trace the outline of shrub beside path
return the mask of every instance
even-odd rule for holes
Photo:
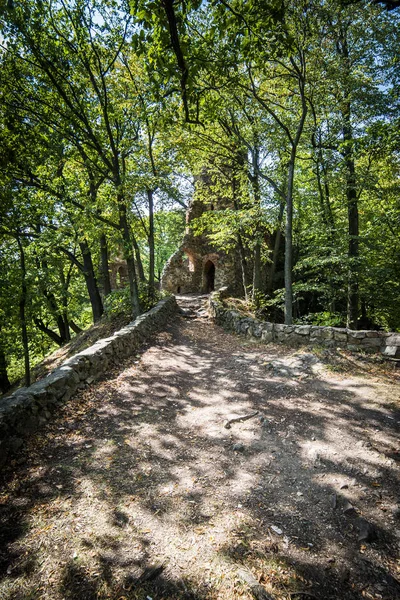
[[[399,473],[399,386],[395,376],[364,372],[358,364],[349,370],[331,370],[315,352],[254,344],[225,332],[204,317],[186,313],[151,341],[141,354],[125,360],[117,371],[105,373],[103,379],[77,394],[51,423],[31,440],[26,454],[4,474],[0,495],[0,597],[4,600],[93,600],[230,599],[254,597],[243,572],[252,573],[261,591],[275,599],[308,598],[330,599],[400,598],[399,543],[400,508]],[[238,422],[237,418],[256,413],[253,417]]]

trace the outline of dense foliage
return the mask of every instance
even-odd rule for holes
[[[205,214],[195,227],[208,232],[216,247],[239,251],[243,268],[243,293],[269,318],[358,327],[400,328],[400,138],[399,134],[400,44],[398,10],[367,1],[315,0],[216,0],[210,1],[134,0],[1,0],[0,62],[0,386],[3,391],[23,367],[29,384],[30,362],[46,354],[54,344],[65,344],[73,333],[100,319],[106,306],[110,311],[127,306],[134,317],[152,303],[163,266],[178,245],[184,229],[184,213],[197,175],[206,172],[213,184],[196,190],[208,202],[215,197],[217,210]],[[109,260],[124,258],[127,266],[127,290],[110,296]]]

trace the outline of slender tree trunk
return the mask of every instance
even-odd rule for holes
[[[21,282],[21,291],[19,303],[19,316],[21,327],[21,331],[24,359],[25,381],[25,386],[29,387],[31,382],[30,373],[30,367],[29,344],[27,329],[26,314],[27,293],[26,272],[25,252],[21,241],[17,236],[17,243],[19,248],[20,256]]]
[[[245,250],[241,236],[238,232],[237,238],[239,251],[241,268],[242,276],[242,281],[246,303],[248,300],[248,291],[247,268],[247,262]]]
[[[262,290],[261,265],[261,244],[258,239],[255,244],[254,253],[253,278],[253,301],[258,309],[260,302],[260,294]]]
[[[149,232],[148,236],[149,252],[149,295],[150,299],[154,299],[154,291],[155,269],[155,254],[154,231],[154,205],[153,190],[148,189],[147,192],[148,199],[149,217]]]
[[[260,296],[262,289],[261,266],[261,242],[259,228],[259,223],[257,223],[257,228],[255,236],[255,244],[253,258],[254,261],[253,266],[253,290],[252,294],[253,302],[258,309],[260,301]],[[261,210],[261,193],[258,175],[259,163],[259,155],[258,140],[256,135],[253,156],[253,173],[251,177],[251,181],[253,189],[255,206],[258,214]],[[260,220],[258,216],[256,220]]]
[[[304,89],[304,79],[300,83],[300,90],[302,101],[302,114],[297,128],[296,135],[292,143],[290,159],[288,169],[287,185],[286,208],[285,246],[285,264],[284,268],[285,284],[285,324],[291,325],[293,321],[293,289],[292,284],[293,256],[293,198],[294,176],[295,164],[298,145],[300,141],[308,111]]]
[[[109,270],[109,263],[108,248],[107,239],[104,233],[100,237],[100,245],[101,267],[101,278],[104,296],[110,295],[111,291],[111,286]]]
[[[45,324],[42,319],[35,317],[34,316],[33,320],[38,329],[44,333],[52,340],[60,346],[61,346],[65,343],[65,339],[63,338],[54,331],[45,325]]]
[[[285,260],[284,267],[285,289],[285,324],[291,325],[293,321],[293,296],[292,279],[293,257],[293,194],[294,172],[296,149],[292,149],[288,172],[288,181],[286,203],[286,214],[285,237]]]
[[[283,201],[281,201],[280,204],[278,219],[278,226],[276,232],[273,252],[272,261],[271,267],[269,271],[269,278],[267,284],[267,294],[270,298],[273,292],[274,286],[274,281],[278,263],[279,255],[279,251],[281,246],[282,232],[281,228],[285,209],[285,205]]]
[[[132,240],[129,226],[127,218],[127,213],[126,206],[120,197],[118,202],[119,208],[119,218],[120,228],[123,238],[124,257],[127,263],[129,286],[132,311],[132,315],[135,319],[140,313],[140,306],[138,286],[137,282],[135,264],[132,248]]]
[[[344,148],[343,153],[346,175],[346,193],[348,217],[348,258],[349,262],[348,273],[347,318],[347,327],[353,329],[357,329],[358,323],[359,299],[359,218],[355,168],[353,131],[351,117],[351,97],[350,88],[348,83],[351,70],[348,44],[347,41],[347,30],[343,27],[340,33],[340,43],[338,46],[338,51],[343,60],[344,78],[342,112],[343,126],[343,136]]]
[[[99,321],[103,313],[103,306],[93,266],[92,258],[89,246],[86,240],[78,243],[82,254],[83,262],[83,273],[91,304],[94,323]]]
[[[39,275],[38,286],[46,301],[47,307],[56,322],[59,334],[57,334],[47,327],[40,318],[34,318],[34,322],[39,329],[45,333],[54,341],[61,346],[62,345],[70,340],[68,321],[64,319],[63,311],[60,310],[59,304],[54,293],[48,289],[48,272],[49,272],[47,259],[40,261],[38,257],[36,257],[36,264],[38,272],[43,268],[44,276]],[[62,289],[62,298],[64,313],[65,311],[65,303],[67,299],[64,292],[64,288],[65,282],[61,276],[61,269],[60,273],[60,277]]]
[[[0,337],[0,393],[4,394],[10,389],[11,385],[8,377],[7,368],[7,363],[6,358],[1,339]],[[1,337],[1,327],[0,329],[0,335]]]
[[[73,331],[77,334],[81,333],[83,330],[72,320],[70,320],[69,323],[70,326]]]
[[[133,246],[135,254],[135,259],[137,271],[137,277],[141,283],[146,281],[142,260],[141,257],[140,249],[135,236],[131,234],[130,235],[130,244]]]
[[[359,253],[359,217],[357,196],[355,186],[355,172],[354,161],[351,157],[346,163],[347,170],[346,185],[346,192],[348,207],[348,228],[349,240],[348,253],[349,263],[348,286],[347,319],[347,327],[353,329],[357,329],[358,323],[359,301],[359,269],[358,265]]]
[[[67,342],[71,339],[70,333],[70,329],[68,311],[68,298],[69,276],[67,279],[64,274],[63,268],[61,266],[59,273],[61,283],[62,293],[62,317],[64,325],[65,338]]]

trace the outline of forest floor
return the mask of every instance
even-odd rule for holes
[[[137,355],[122,362],[117,370],[106,373],[103,379],[78,393],[39,434],[31,439],[25,452],[4,474],[0,495],[0,597],[4,600],[72,600],[250,599],[252,595],[242,578],[241,568],[246,567],[273,599],[394,599],[400,597],[400,515],[399,460],[400,387],[398,375],[384,373],[361,361],[279,346],[257,344],[227,333],[205,318],[188,319],[181,316]],[[226,420],[254,413],[258,415],[225,428]]]

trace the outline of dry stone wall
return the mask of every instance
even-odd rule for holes
[[[356,331],[344,328],[327,327],[306,325],[287,325],[261,321],[248,317],[244,317],[237,311],[228,309],[222,304],[223,290],[210,295],[209,302],[209,314],[220,325],[228,330],[254,338],[265,343],[274,342],[285,343],[289,345],[317,344],[327,347],[344,347],[353,351],[380,352],[389,357],[395,358],[400,356],[400,333],[376,331]]]
[[[6,463],[8,457],[22,446],[26,438],[50,419],[53,411],[60,405],[68,401],[78,389],[92,383],[106,371],[107,367],[132,354],[138,349],[141,343],[153,333],[161,329],[178,310],[175,297],[171,296],[161,301],[153,308],[108,338],[102,339],[90,347],[70,358],[46,377],[27,388],[20,388],[12,395],[0,401],[0,467]]]

